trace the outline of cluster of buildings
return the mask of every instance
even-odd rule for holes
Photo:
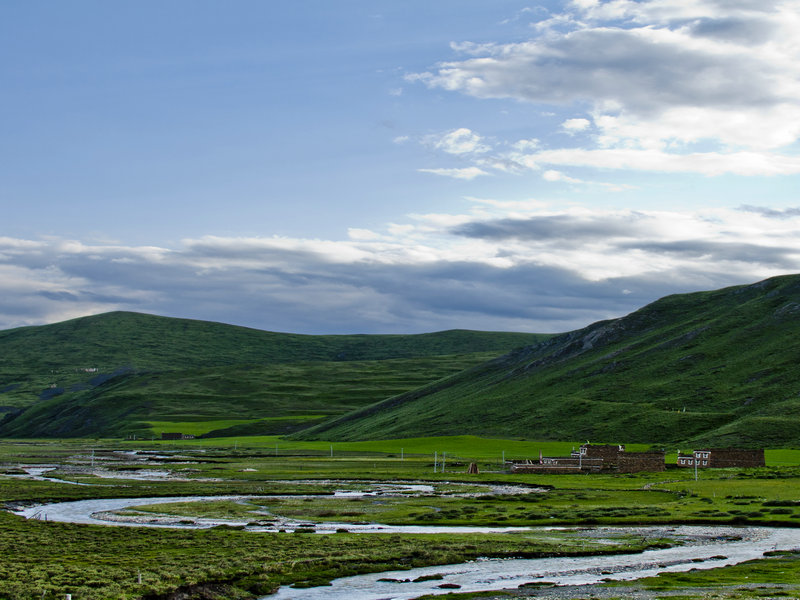
[[[627,452],[624,445],[609,444],[605,445],[588,443],[580,446],[579,450],[572,452],[569,456],[549,457],[540,456],[538,461],[528,460],[511,464],[511,471],[515,473],[561,474],[574,473],[596,473],[605,472],[632,473],[646,471],[664,471],[666,467],[665,451]],[[725,468],[730,467],[757,467],[765,465],[763,449],[714,448],[712,449],[695,450],[692,454],[678,454],[677,467]]]
[[[161,432],[161,440],[183,440],[194,439],[195,435],[191,434],[187,434],[178,432]]]

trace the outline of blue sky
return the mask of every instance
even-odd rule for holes
[[[0,5],[0,203],[0,328],[39,324],[113,310],[131,310],[303,333],[416,332],[458,328],[554,332],[625,314],[663,295],[733,285],[800,270],[800,44],[800,0],[587,0],[532,2],[506,0],[226,2],[196,1],[115,3],[76,0],[72,2],[8,2]]]

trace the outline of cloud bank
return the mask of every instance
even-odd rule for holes
[[[355,217],[345,238],[204,236],[156,246],[102,243],[60,238],[0,237],[0,328],[46,323],[77,316],[120,309],[227,322],[272,330],[310,333],[417,332],[454,328],[557,332],[622,315],[664,295],[751,282],[774,275],[800,271],[800,207],[768,206],[769,186],[751,202],[725,209],[724,188],[709,207],[687,211],[600,208],[573,194],[559,205],[515,191],[517,198],[468,198],[464,209],[403,216],[383,226]],[[424,97],[434,91],[437,99],[459,98],[458,111],[437,110],[449,123],[394,137],[394,147],[425,149],[408,177],[442,184],[490,196],[490,184],[515,178],[522,190],[528,173],[546,182],[546,189],[628,191],[648,182],[647,174],[760,177],[782,182],[800,173],[800,0],[570,0],[549,14],[543,7],[520,11],[509,23],[528,22],[526,35],[492,43],[453,42],[451,58],[405,76],[404,86]],[[486,118],[487,112],[514,106],[513,117],[529,116],[527,124]],[[398,104],[414,94],[393,87]],[[651,205],[645,190],[638,199],[640,206]],[[615,183],[605,183],[602,175],[613,171]],[[297,215],[311,206],[298,200]],[[689,197],[701,207],[706,196]],[[337,207],[335,192],[326,207]],[[796,203],[784,193],[779,202]]]
[[[774,210],[757,206],[699,211],[693,214],[664,211],[610,211],[579,208],[556,210],[542,203],[477,200],[462,214],[415,215],[403,223],[388,224],[384,231],[352,230],[348,240],[212,237],[185,240],[173,248],[84,243],[60,239],[27,240],[0,237],[0,328],[43,323],[89,314],[121,309],[226,322],[273,330],[311,333],[380,332],[417,332],[456,328],[557,332],[577,328],[594,321],[623,315],[663,295],[680,291],[710,289],[800,270],[800,209]]]

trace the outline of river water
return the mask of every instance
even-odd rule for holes
[[[531,530],[527,527],[495,527],[392,525],[372,523],[325,522],[315,523],[269,515],[270,524],[248,524],[246,520],[180,517],[154,514],[120,515],[114,513],[134,506],[163,504],[179,502],[224,501],[243,501],[253,498],[252,496],[182,496],[177,497],[128,498],[114,499],[95,499],[55,503],[30,507],[14,511],[19,516],[41,520],[85,524],[146,527],[181,528],[207,528],[221,525],[244,526],[247,530],[255,532],[272,532],[314,529],[316,533],[325,534],[345,530],[354,533],[395,533],[418,534],[449,533],[502,533]],[[386,492],[372,490],[364,492],[344,491],[333,495],[352,497],[357,494],[368,496]],[[430,486],[401,485],[397,487],[405,491],[428,491]],[[258,496],[259,501],[268,502],[270,497]],[[293,498],[314,498],[313,494],[307,496],[291,496]],[[270,498],[286,498],[290,496],[272,496]]]
[[[283,587],[275,594],[266,596],[260,600],[409,600],[427,594],[443,594],[453,592],[474,592],[516,588],[527,583],[550,582],[559,585],[585,585],[610,580],[631,580],[671,571],[687,571],[694,568],[704,569],[733,564],[762,557],[764,552],[779,549],[793,549],[800,546],[800,530],[751,527],[742,528],[681,526],[668,529],[654,527],[612,528],[619,532],[628,530],[653,535],[664,529],[664,535],[686,539],[686,545],[665,549],[656,549],[637,554],[593,557],[482,560],[469,563],[372,574],[334,580],[331,586],[302,589]],[[419,577],[442,576],[437,580],[413,582]]]
[[[593,527],[582,530],[587,537],[612,539],[626,534],[670,538],[680,541],[684,545],[634,554],[595,557],[483,560],[460,564],[372,574],[334,580],[331,586],[300,589],[285,587],[262,600],[409,600],[425,594],[443,594],[454,591],[473,592],[515,588],[527,583],[550,582],[559,585],[581,585],[610,580],[627,580],[655,575],[660,572],[713,568],[762,557],[765,551],[800,548],[800,529],[716,526],[652,526],[648,527]],[[198,496],[180,497],[105,499],[55,503],[14,511],[22,517],[64,522],[126,526],[173,527],[210,527],[223,524],[243,526],[242,520],[200,519],[155,515],[114,515],[115,511],[138,505],[210,500],[244,501],[252,496]],[[393,526],[377,524],[314,523],[316,533],[332,533],[339,529],[367,533],[490,533],[532,530],[539,528],[510,527]],[[269,516],[270,524],[246,525],[247,529],[256,532],[288,531],[308,527],[308,523]],[[403,492],[414,492],[413,487],[403,485]],[[435,580],[415,581],[431,576],[437,576]],[[259,500],[268,501],[268,497],[258,496]],[[341,494],[354,495],[353,490]],[[392,493],[381,489],[378,493]]]
[[[59,465],[33,465],[31,466],[21,466],[17,467],[25,472],[25,474],[13,475],[6,475],[6,477],[46,481],[68,484],[69,485],[89,485],[89,484],[77,482],[56,478],[46,476],[45,473],[56,470]]]

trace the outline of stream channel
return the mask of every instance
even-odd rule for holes
[[[298,589],[285,587],[261,600],[410,600],[426,594],[444,594],[450,592],[474,592],[518,588],[527,584],[585,585],[611,580],[632,580],[664,572],[714,568],[759,558],[768,551],[800,548],[800,530],[762,527],[694,526],[597,527],[580,528],[580,534],[597,539],[612,539],[624,534],[669,538],[679,541],[681,545],[634,554],[538,559],[487,559],[458,564],[370,574],[337,579],[329,586]],[[192,519],[161,515],[118,515],[113,512],[133,506],[177,502],[213,500],[245,500],[252,496],[197,496],[189,497],[107,499],[54,503],[13,511],[20,516],[62,522],[148,527],[212,527],[216,525],[245,525],[242,520]],[[318,533],[334,533],[337,529],[363,533],[491,533],[543,529],[531,527],[396,526],[377,524],[329,523],[311,523],[271,517],[269,524],[249,524],[244,527],[252,532],[276,532],[311,527]],[[430,493],[432,488],[423,484],[397,485],[367,492],[341,491],[342,495],[374,495],[398,493]]]

